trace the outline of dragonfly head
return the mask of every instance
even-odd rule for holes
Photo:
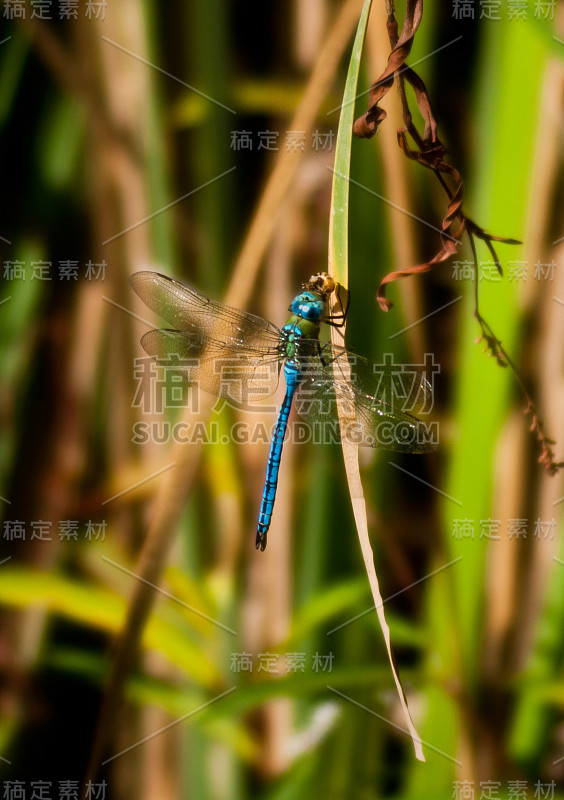
[[[321,320],[325,314],[325,301],[322,295],[312,291],[303,291],[296,296],[290,305],[289,310],[295,315],[304,319],[314,321]]]
[[[316,294],[321,295],[324,300],[327,300],[330,294],[334,292],[336,288],[336,284],[333,278],[327,273],[321,272],[311,276],[309,280],[302,285],[304,290],[313,292]]]

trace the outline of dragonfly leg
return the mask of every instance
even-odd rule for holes
[[[339,282],[336,285],[335,291],[341,311],[336,314],[326,316],[323,321],[327,324],[337,328],[344,326],[348,313],[350,305],[350,292],[343,287]],[[346,306],[343,308],[343,301],[341,295],[341,291],[346,292]]]
[[[341,354],[333,356],[329,359],[324,356],[323,349],[321,342],[318,339],[317,344],[318,353],[317,354],[320,361],[325,368],[337,360]]]

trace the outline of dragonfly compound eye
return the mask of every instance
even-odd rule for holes
[[[303,292],[295,298],[289,309],[295,314],[307,320],[320,320],[324,313],[324,301],[311,292]]]

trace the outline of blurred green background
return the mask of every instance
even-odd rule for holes
[[[438,365],[431,418],[439,423],[440,448],[428,457],[363,451],[361,463],[375,558],[398,667],[428,761],[416,762],[399,707],[357,540],[339,446],[290,444],[285,448],[274,520],[265,554],[253,545],[269,441],[177,444],[178,422],[205,421],[205,399],[186,399],[189,409],[160,407],[174,389],[144,378],[149,368],[138,340],[147,327],[162,324],[133,296],[126,279],[136,270],[155,269],[283,325],[291,297],[311,274],[326,268],[331,175],[344,79],[361,2],[135,2],[68,3],[46,2],[3,3],[0,41],[0,122],[5,198],[1,220],[0,366],[2,555],[0,566],[0,772],[3,796],[73,798],[86,771],[115,643],[138,591],[149,613],[139,658],[132,646],[123,706],[114,697],[92,796],[213,800],[328,798],[558,797],[564,782],[564,554],[561,543],[564,486],[537,463],[539,447],[527,429],[523,398],[514,377],[481,352],[467,244],[454,262],[389,287],[394,309],[384,315],[376,303],[376,288],[385,273],[432,258],[446,204],[434,176],[404,158],[395,141],[401,118],[395,88],[382,101],[388,117],[373,140],[353,142],[350,205],[348,346],[377,361],[386,355],[422,366],[428,353]],[[433,2],[428,1],[409,61],[426,82],[450,161],[465,177],[465,212],[489,233],[522,239],[522,247],[498,246],[505,277],[497,281],[487,249],[478,251],[481,310],[514,360],[562,460],[564,449],[564,278],[562,268],[563,7],[551,2]],[[374,4],[361,69],[361,93],[382,72],[389,52],[383,4]],[[234,422],[251,431],[271,430],[275,414],[244,414],[218,405],[208,419],[227,438]],[[360,94],[356,114],[366,111],[367,94]]]

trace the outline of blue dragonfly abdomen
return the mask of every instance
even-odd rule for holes
[[[257,527],[256,544],[257,549],[264,550],[267,542],[267,534],[270,526],[277,489],[279,470],[284,442],[293,398],[300,379],[300,367],[293,362],[287,362],[284,366],[284,375],[286,382],[286,392],[278,416],[270,448],[266,471],[266,475]]]

